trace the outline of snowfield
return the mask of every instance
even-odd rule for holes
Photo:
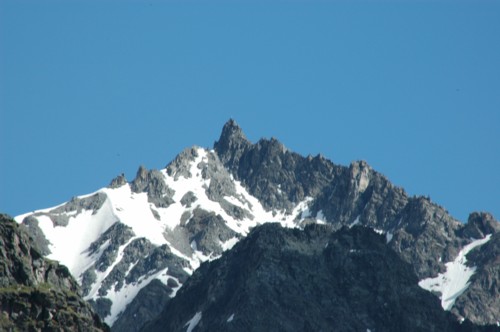
[[[488,242],[491,237],[491,233],[485,237],[485,238],[473,241],[462,249],[454,261],[446,263],[446,272],[440,273],[437,277],[424,279],[419,282],[420,287],[429,291],[442,293],[440,297],[443,309],[449,311],[453,306],[457,298],[468,288],[470,284],[469,280],[476,270],[476,267],[469,267],[465,265],[467,261],[466,256],[471,250]]]

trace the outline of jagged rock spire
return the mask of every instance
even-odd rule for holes
[[[219,140],[214,143],[214,148],[224,165],[225,165],[231,169],[238,163],[240,158],[243,153],[251,144],[246,137],[242,130],[239,126],[234,119],[230,119],[224,126]]]
[[[222,130],[221,135],[218,141],[214,143],[214,147],[217,151],[233,147],[237,143],[241,143],[245,144],[251,143],[247,139],[241,128],[234,119],[229,119],[225,124]]]
[[[113,179],[110,183],[108,187],[111,188],[118,188],[128,183],[123,172],[121,174]]]

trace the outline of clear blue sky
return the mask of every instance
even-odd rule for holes
[[[500,2],[420,1],[319,2],[299,1],[225,1],[43,1],[0,0],[0,211],[14,215],[55,205],[106,186],[112,178],[123,172],[132,180],[139,165],[161,169],[183,149],[194,144],[211,148],[226,120],[233,116],[251,140],[275,136],[290,149],[305,155],[321,153],[339,165],[362,159],[412,195],[428,195],[464,222],[471,211],[486,210],[500,217]]]

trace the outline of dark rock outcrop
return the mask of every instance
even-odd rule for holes
[[[155,206],[164,208],[167,207],[174,202],[173,199],[174,191],[166,185],[163,174],[157,170],[150,170],[148,171],[145,167],[141,166],[138,170],[135,178],[130,185],[133,192],[140,193],[145,191],[148,195],[148,201],[154,204]]]
[[[49,248],[50,243],[45,237],[42,231],[39,226],[38,221],[34,216],[28,216],[23,220],[23,224],[27,229],[30,236],[33,240],[32,245],[44,256],[49,255],[51,252]]]
[[[101,322],[98,315],[94,313],[90,305],[81,299],[79,287],[65,266],[60,265],[56,262],[45,259],[39,251],[31,245],[32,240],[22,226],[18,224],[6,215],[0,215],[0,331],[109,331],[108,327]]]
[[[240,235],[228,227],[220,215],[216,215],[205,211],[201,209],[195,209],[192,216],[183,227],[187,230],[191,247],[195,250],[201,251],[204,255],[216,257],[222,254],[222,250],[221,243],[225,242],[235,237],[240,239]]]
[[[124,174],[122,173],[111,181],[108,187],[113,189],[118,188],[122,186],[127,184],[127,181]]]

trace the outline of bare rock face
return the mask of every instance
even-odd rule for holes
[[[56,262],[45,259],[31,244],[32,240],[22,227],[6,215],[0,215],[0,331],[54,331],[58,330],[71,331],[108,331],[109,329],[93,311],[89,304],[80,297],[80,290],[76,282],[71,276],[67,268]]]

